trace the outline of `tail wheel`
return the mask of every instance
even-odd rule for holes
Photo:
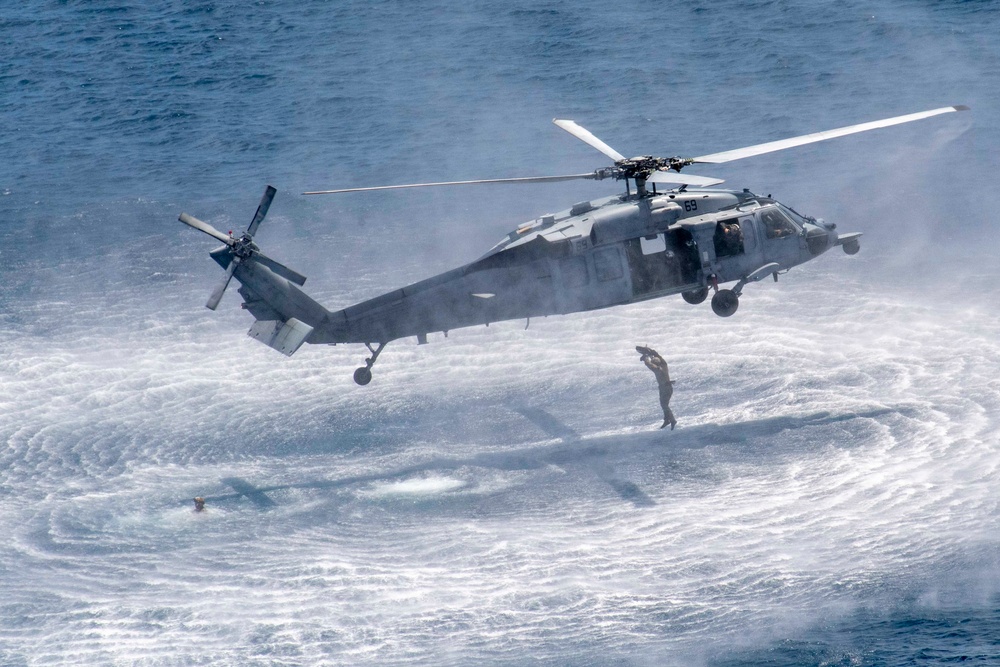
[[[739,304],[739,299],[736,293],[728,289],[719,290],[712,298],[711,305],[714,313],[721,317],[728,317],[732,315],[737,311]]]
[[[359,385],[364,386],[371,382],[372,378],[372,374],[371,369],[377,360],[380,354],[385,347],[386,343],[384,342],[377,343],[375,347],[370,343],[365,342],[366,346],[372,354],[369,358],[365,359],[366,366],[355,369],[353,377],[355,382]]]
[[[360,367],[355,370],[353,377],[356,383],[363,386],[369,384],[372,378],[372,374],[370,368],[366,367]]]

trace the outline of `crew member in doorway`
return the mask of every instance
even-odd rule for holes
[[[657,380],[659,388],[659,397],[664,416],[664,421],[660,428],[664,428],[669,424],[672,431],[677,421],[668,405],[673,393],[673,381],[670,380],[667,362],[656,351],[644,346],[637,346],[636,350],[640,353],[642,362],[653,372]]]
[[[204,510],[205,506],[205,499],[201,497],[196,497],[193,499],[194,503],[196,512],[200,512]]]

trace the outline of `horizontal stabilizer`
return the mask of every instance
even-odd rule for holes
[[[294,318],[290,318],[285,322],[278,320],[257,320],[247,334],[257,340],[288,356],[292,355],[303,343],[312,331],[312,327]]]

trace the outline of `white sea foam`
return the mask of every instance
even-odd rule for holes
[[[32,620],[49,647],[70,646],[93,659],[181,659],[202,654],[239,662],[270,654],[286,660],[376,662],[430,659],[464,662],[486,647],[511,657],[557,633],[586,655],[597,645],[614,652],[640,643],[646,651],[695,656],[706,638],[738,645],[746,627],[766,619],[782,632],[929,577],[998,527],[990,490],[997,480],[997,318],[967,305],[926,304],[917,310],[892,294],[871,294],[861,285],[826,292],[820,313],[805,305],[833,271],[805,271],[776,288],[749,291],[739,316],[723,323],[705,310],[666,301],[549,321],[526,332],[511,324],[461,332],[425,348],[402,342],[368,389],[350,384],[351,350],[309,349],[289,361],[228,331],[224,354],[191,332],[176,340],[169,325],[146,347],[142,333],[112,330],[18,347],[4,363],[5,486],[23,500],[2,522],[11,538],[3,567],[56,572],[7,586],[10,610],[42,595],[54,621]],[[680,428],[659,432],[653,379],[630,351],[634,340],[660,347],[672,363]],[[523,406],[542,410],[569,432],[554,438]],[[245,479],[275,504],[265,508],[224,478]],[[210,496],[206,513],[193,513],[192,496]],[[432,503],[372,503],[390,498],[437,499]]]
[[[394,482],[377,484],[373,485],[370,494],[374,496],[391,496],[408,495],[413,496],[436,495],[461,489],[467,485],[466,481],[444,477],[421,477]]]

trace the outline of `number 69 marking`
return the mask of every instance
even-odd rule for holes
[[[689,212],[697,210],[697,201],[693,200],[684,200],[684,207],[685,211]]]

